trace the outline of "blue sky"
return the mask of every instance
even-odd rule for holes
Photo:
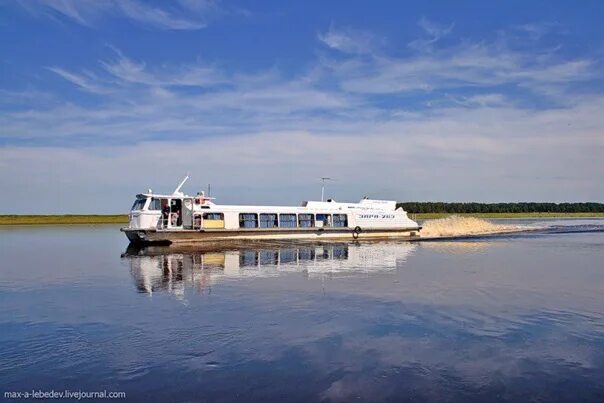
[[[0,1],[0,188],[12,196],[0,200],[0,213],[120,212],[128,208],[134,193],[148,189],[170,191],[187,172],[192,178],[186,189],[192,193],[212,183],[213,193],[223,203],[294,203],[321,195],[318,177],[329,176],[338,179],[329,185],[328,196],[347,201],[365,196],[401,200],[478,201],[604,201],[604,75],[604,3],[543,1],[381,2],[320,1],[292,2],[199,1],[147,2],[133,0],[63,1]]]

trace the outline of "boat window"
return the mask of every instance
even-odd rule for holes
[[[268,214],[264,213],[266,214],[260,214],[260,228],[276,228],[278,225],[277,218],[277,214]]]
[[[347,214],[334,214],[333,217],[333,226],[336,227],[347,227],[348,225]]]
[[[330,227],[331,225],[331,215],[329,214],[316,214],[316,222],[319,223],[319,222],[323,224],[321,225],[324,227]]]
[[[296,214],[280,214],[279,217],[279,226],[283,228],[295,228],[297,227],[296,220]]]
[[[254,213],[241,213],[240,212],[239,217],[240,228],[257,228],[258,226],[258,215]]]
[[[145,204],[147,199],[145,198],[137,198],[132,206],[131,210],[143,210]]]
[[[224,218],[224,214],[222,213],[204,213],[203,215],[203,219],[206,220],[223,220]]]
[[[299,214],[298,217],[299,227],[306,228],[310,227],[314,227],[314,215],[312,214]]]
[[[156,198],[152,198],[149,206],[149,210],[161,210],[161,200]]]

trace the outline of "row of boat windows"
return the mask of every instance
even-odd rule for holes
[[[347,227],[347,214],[311,214],[307,213],[301,214],[283,214],[263,213],[259,214],[253,213],[240,213],[239,218],[240,228],[294,228],[331,227]]]
[[[307,213],[301,214],[285,213],[287,214],[265,213],[239,213],[239,224],[240,228],[301,228],[324,227],[335,227],[340,228],[348,226],[347,214],[326,214],[328,213],[313,214]],[[224,220],[224,213],[205,213],[203,217],[206,220]]]

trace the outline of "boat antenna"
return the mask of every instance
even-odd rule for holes
[[[327,181],[332,181],[333,179],[329,177],[322,177],[321,179],[322,183],[321,192],[321,200],[323,203],[324,199],[324,195],[325,183]]]
[[[174,191],[173,194],[177,194],[181,189],[182,187],[189,178],[189,175],[186,175],[186,176],[180,183]]]
[[[208,197],[211,196],[211,184],[208,183],[207,189]]]

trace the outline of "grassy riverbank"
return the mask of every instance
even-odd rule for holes
[[[128,215],[0,215],[0,225],[45,225],[82,224],[124,224],[128,222]]]
[[[124,224],[128,222],[128,215],[0,215],[0,225],[51,225],[80,224]],[[548,213],[487,213],[455,214],[461,216],[469,216],[481,218],[496,218],[520,219],[543,218],[604,218],[604,213]],[[454,214],[444,213],[424,213],[420,214],[408,214],[412,218],[421,220],[430,219],[443,218]]]

